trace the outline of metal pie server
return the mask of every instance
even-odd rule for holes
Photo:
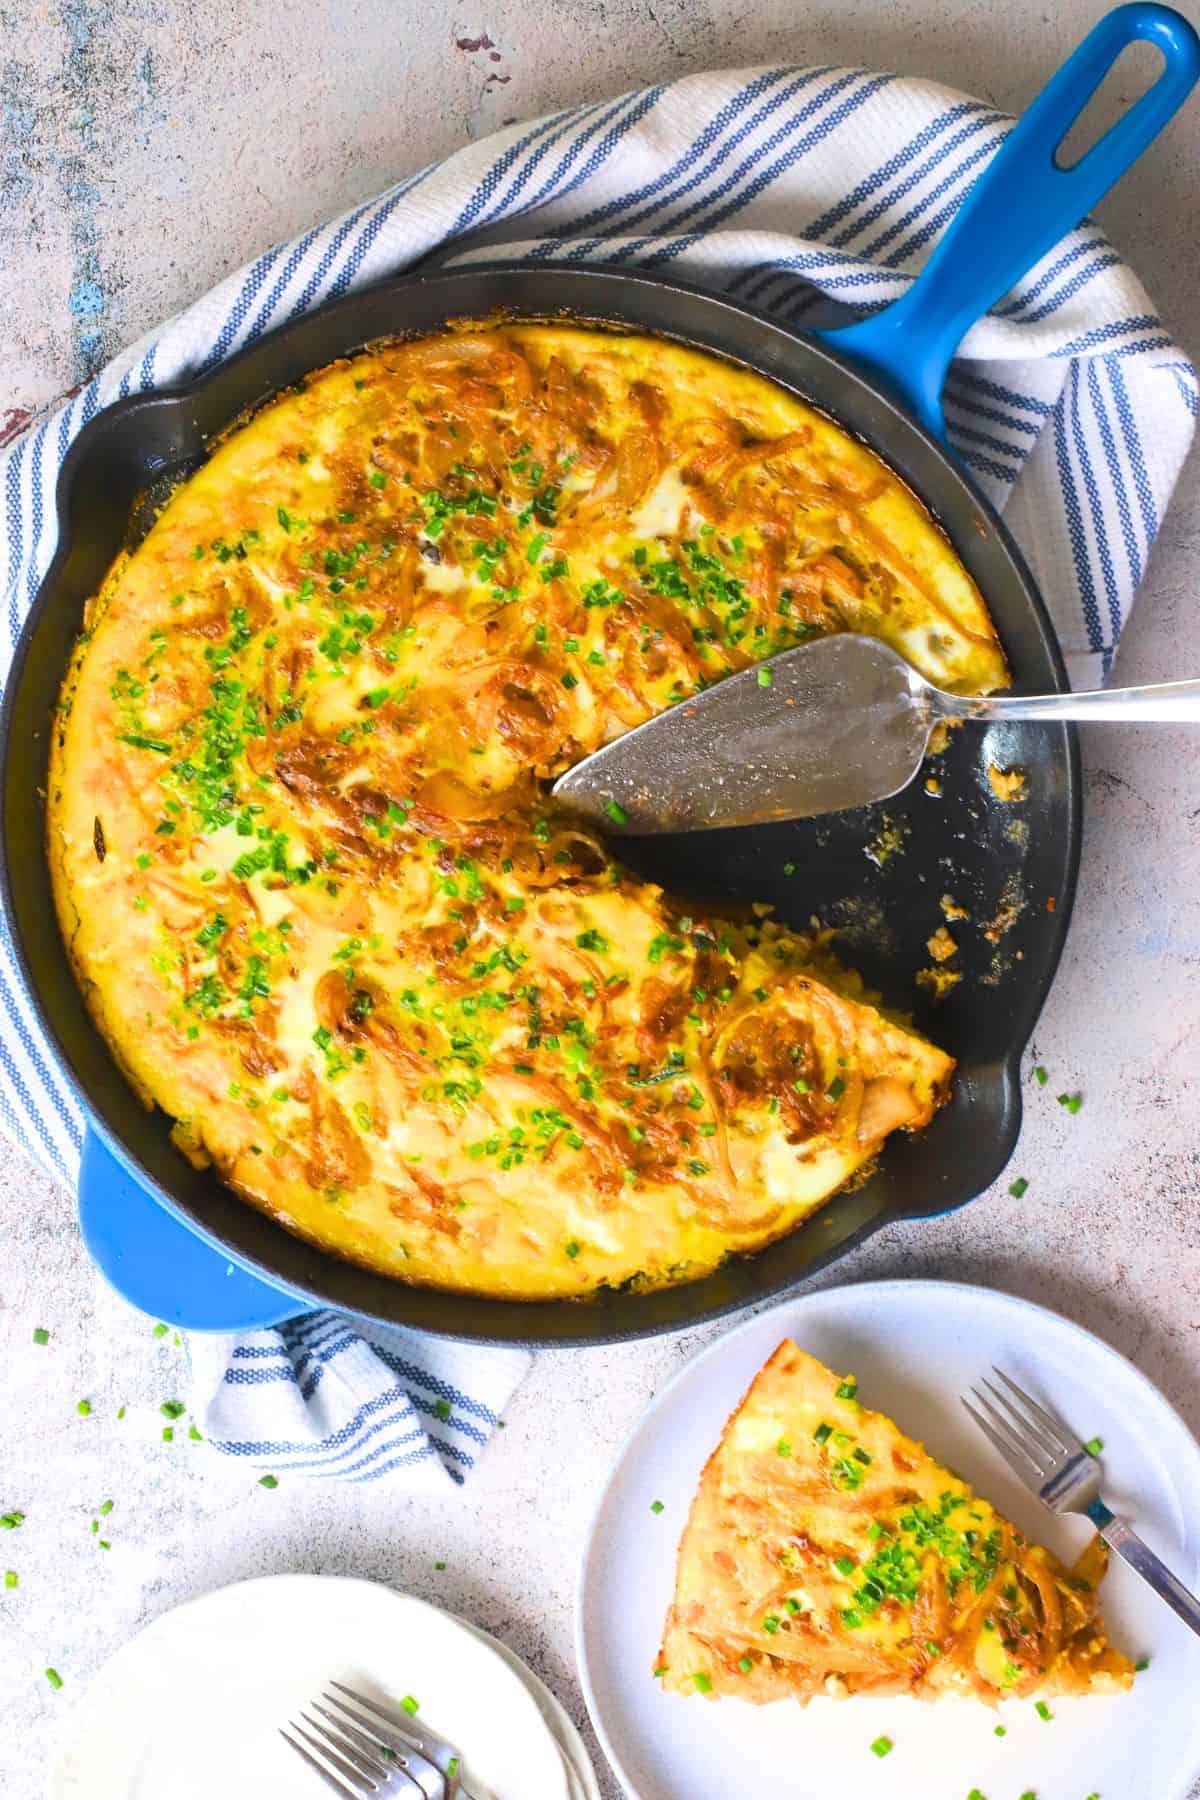
[[[934,727],[942,721],[1151,721],[1200,722],[1200,680],[1080,693],[963,697],[934,687],[886,644],[859,634],[837,634],[797,648],[726,678],[634,729],[578,763],[554,784],[553,795],[568,811],[602,825],[606,832],[631,835],[702,830],[799,818],[860,807],[888,798],[906,787],[920,768]]]

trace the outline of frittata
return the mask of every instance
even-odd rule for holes
[[[704,1471],[679,1549],[676,1591],[656,1668],[669,1692],[764,1701],[907,1693],[932,1700],[953,1693],[985,1700],[1119,1691],[1132,1685],[1133,1665],[1106,1641],[1096,1593],[1105,1570],[1106,1550],[1098,1536],[1071,1570],[1034,1544],[885,1416],[860,1405],[854,1376],[840,1377],[785,1340],[755,1379]]]
[[[322,370],[236,428],[174,496],[93,601],[64,687],[52,754],[47,838],[62,929],[93,1015],[139,1094],[171,1115],[179,1147],[294,1232],[399,1279],[490,1294],[545,1298],[693,1278],[784,1233],[868,1165],[891,1130],[922,1127],[948,1093],[952,1059],[878,1010],[817,938],[687,905],[636,878],[547,803],[548,782],[582,755],[709,682],[823,631],[875,631],[942,685],[977,692],[1005,683],[1005,663],[980,596],[927,513],[880,461],[781,388],[706,353],[602,330],[533,324],[467,329],[378,348]]]

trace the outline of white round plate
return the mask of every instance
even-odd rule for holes
[[[558,1699],[533,1671],[505,1644],[466,1620],[459,1620],[469,1631],[488,1645],[520,1676],[536,1701],[547,1724],[555,1736],[567,1770],[572,1800],[602,1800],[591,1758],[578,1729]]]
[[[571,1800],[571,1786],[559,1747],[526,1683],[491,1643],[435,1607],[367,1581],[295,1574],[242,1582],[179,1607],[148,1626],[103,1667],[68,1725],[48,1783],[47,1800],[256,1800],[286,1794],[289,1800],[328,1800],[328,1789],[283,1742],[277,1729],[313,1701],[333,1678],[382,1701],[416,1697],[422,1718],[462,1749],[468,1781],[483,1800]]]
[[[1195,1586],[1200,1557],[1200,1447],[1162,1396],[1132,1365],[1092,1335],[1048,1311],[996,1291],[931,1281],[891,1281],[815,1292],[763,1313],[711,1345],[659,1394],[623,1449],[596,1515],[581,1574],[577,1616],[578,1655],[587,1702],[601,1743],[626,1789],[639,1800],[718,1800],[759,1794],[806,1800],[850,1792],[859,1800],[962,1800],[976,1788],[991,1800],[1033,1793],[1044,1800],[1183,1800],[1200,1770],[1200,1641],[1115,1558],[1101,1596],[1112,1640],[1134,1658],[1151,1658],[1130,1694],[1054,1701],[1048,1723],[1026,1701],[1009,1701],[997,1713],[973,1701],[860,1698],[755,1707],[734,1699],[712,1702],[662,1693],[652,1674],[672,1593],[677,1544],[703,1465],[752,1379],[783,1338],[790,1337],[837,1372],[857,1374],[863,1404],[884,1411],[973,1484],[1024,1530],[1070,1562],[1089,1540],[1087,1521],[1053,1516],[1021,1486],[959,1405],[960,1392],[997,1365],[1059,1410],[1085,1439],[1102,1437],[1105,1492],[1185,1581]],[[879,1735],[893,1739],[892,1754],[878,1760],[869,1747]]]

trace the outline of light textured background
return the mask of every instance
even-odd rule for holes
[[[972,0],[847,0],[803,10],[789,0],[530,0],[507,11],[418,0],[249,0],[235,8],[176,0],[0,0],[0,421],[56,397],[117,348],[260,249],[504,121],[709,65],[846,60],[934,76],[1017,110],[1097,15],[1091,0],[981,7]],[[0,1795],[35,1800],[59,1722],[97,1664],[140,1625],[180,1600],[243,1576],[293,1569],[342,1571],[389,1581],[457,1608],[513,1644],[581,1717],[571,1649],[571,1598],[578,1553],[607,1465],[641,1407],[707,1333],[612,1350],[542,1355],[468,1488],[448,1505],[414,1501],[388,1486],[358,1491],[290,1481],[271,1493],[185,1438],[162,1445],[159,1402],[187,1393],[184,1355],[103,1289],[82,1254],[69,1197],[0,1147],[0,1508],[26,1511],[24,1529],[0,1535],[0,1565],[20,1572],[20,1589],[0,1592]],[[1031,1179],[1020,1203],[994,1190],[958,1217],[890,1231],[840,1267],[839,1280],[912,1273],[978,1280],[1052,1304],[1132,1356],[1200,1430],[1200,911],[1200,796],[1194,735],[1125,727],[1086,738],[1088,818],[1080,899],[1066,959],[1033,1048],[1053,1079],[1035,1091],[1014,1168]],[[1198,354],[1200,103],[1195,101],[1099,214],[1151,288],[1170,328]],[[1132,681],[1200,671],[1194,624],[1200,521],[1193,465],[1158,544],[1118,671]],[[98,1552],[88,1519],[111,1496],[110,1553]],[[1063,1087],[1085,1092],[1084,1111],[1070,1119],[1053,1101]],[[55,1696],[40,1671],[53,1663],[67,1686]],[[54,1332],[48,1349],[31,1345],[35,1325]]]

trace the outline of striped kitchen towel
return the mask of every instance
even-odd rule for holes
[[[501,1420],[502,1410],[530,1364],[528,1351],[475,1347],[372,1325],[368,1340],[362,1324],[329,1312],[317,1312],[278,1327],[226,1337],[190,1333],[187,1344],[192,1367],[192,1408],[202,1435],[216,1450],[277,1473],[363,1483],[389,1476],[417,1489],[460,1485]]]
[[[55,544],[54,479],[66,449],[82,425],[116,397],[188,379],[324,301],[428,259],[455,262],[517,252],[541,262],[672,270],[799,326],[878,307],[901,294],[1011,123],[988,105],[933,84],[858,68],[775,67],[696,76],[509,128],[405,179],[339,218],[273,248],[119,357],[0,452],[6,622],[0,633],[0,678]],[[1195,426],[1197,372],[1163,329],[1142,286],[1098,228],[1087,222],[1062,242],[967,338],[948,382],[947,415],[956,451],[1012,527],[1046,596],[1075,681],[1104,678]],[[347,1478],[461,1479],[525,1366],[522,1355],[409,1340],[369,1344],[344,1320],[324,1313],[285,1328],[193,1344],[197,1411],[218,1448],[266,1466]],[[85,1121],[22,996],[8,945],[0,943],[0,1124],[67,1182],[76,1172]]]

